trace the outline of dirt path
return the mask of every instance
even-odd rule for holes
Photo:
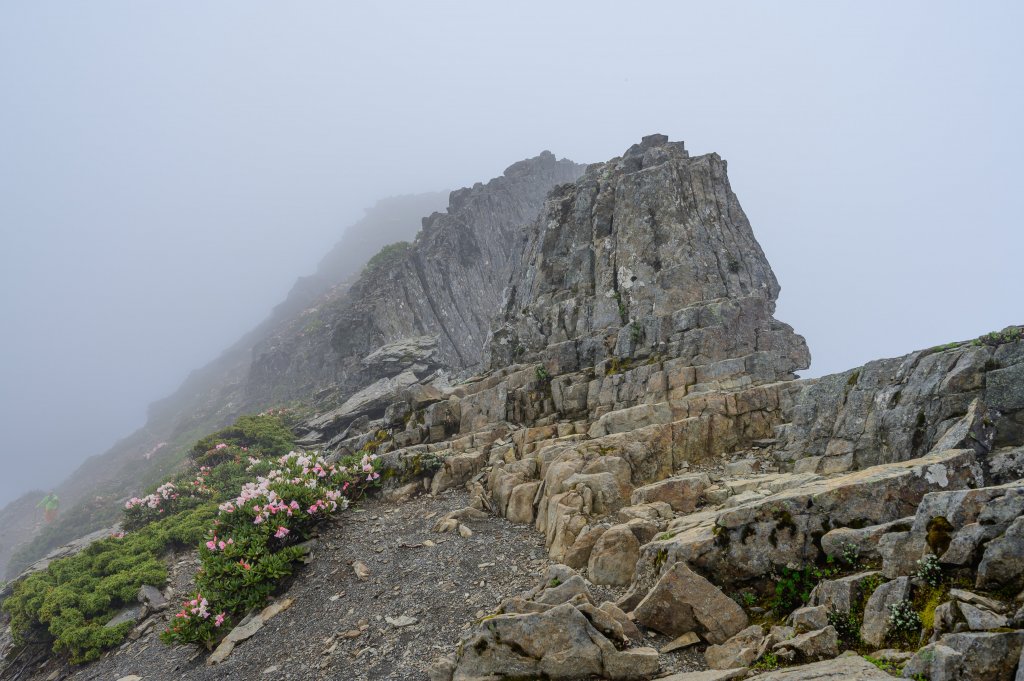
[[[468,524],[474,532],[470,537],[432,532],[432,526],[442,515],[467,505],[465,491],[453,491],[438,498],[422,497],[396,504],[373,498],[323,526],[309,565],[302,567],[282,597],[294,600],[292,606],[267,622],[259,632],[238,646],[226,662],[216,666],[206,665],[207,655],[191,647],[169,647],[156,637],[167,623],[161,619],[151,632],[84,667],[59,667],[51,662],[28,678],[33,680],[115,681],[136,674],[145,681],[169,680],[196,681],[218,679],[350,679],[354,681],[427,679],[426,668],[439,656],[450,653],[474,620],[492,612],[501,601],[533,587],[539,575],[549,564],[541,535],[531,526],[515,525],[494,516]],[[192,555],[180,557],[174,566],[174,587],[184,593],[198,563]],[[674,670],[700,668],[695,651],[663,657],[663,668]],[[361,581],[353,571],[352,562],[363,561],[371,574]],[[595,599],[615,598],[618,594],[594,587]],[[653,646],[665,642],[652,638]]]
[[[534,529],[493,518],[470,524],[475,533],[470,537],[432,533],[431,527],[441,515],[466,505],[465,493],[454,493],[436,499],[421,497],[396,505],[372,498],[323,527],[310,564],[302,568],[283,597],[294,599],[291,607],[269,621],[256,635],[238,646],[225,663],[211,668],[194,648],[165,646],[153,632],[84,667],[59,669],[58,679],[114,681],[131,673],[149,679],[205,680],[210,679],[424,679],[426,666],[439,655],[450,652],[470,621],[489,612],[502,600],[533,586],[535,574],[548,564],[542,538]],[[177,563],[175,581],[183,589],[195,567],[194,558]],[[370,577],[362,582],[353,573],[352,562],[358,560],[370,567]],[[388,623],[385,619],[414,618],[418,623],[400,627]],[[47,679],[56,667],[47,666],[31,678]]]

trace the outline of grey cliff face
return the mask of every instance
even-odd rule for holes
[[[803,383],[783,432],[782,458],[791,461],[819,456],[818,462],[804,461],[807,470],[838,472],[922,456],[940,443],[969,414],[976,424],[966,423],[958,441],[946,441],[947,448],[968,445],[983,453],[995,448],[1024,442],[1024,346],[1020,341],[995,344],[976,341],[911,353],[903,357],[873,361],[862,367]],[[995,434],[986,435],[989,425]]]
[[[780,288],[728,181],[725,162],[715,153],[691,159],[682,142],[669,142],[664,135],[651,135],[617,159],[591,166],[575,184],[554,191],[543,212],[531,229],[530,240],[510,287],[490,348],[490,367],[496,368],[526,359],[549,344],[596,337],[608,329],[645,324],[687,307],[717,299],[755,297],[774,304]],[[809,358],[800,356],[794,363],[804,369]]]
[[[512,255],[517,252],[523,225],[535,219],[548,192],[556,185],[577,179],[584,167],[546,153],[510,166],[500,178],[451,193],[448,213],[436,213],[423,220],[423,226],[414,243],[393,250],[370,264],[347,292],[327,300],[285,332],[256,347],[246,389],[246,403],[257,404],[279,399],[303,398],[327,386],[342,399],[383,376],[361,360],[381,346],[411,337],[436,336],[438,348],[430,363],[419,366],[417,376],[423,378],[439,367],[458,369],[478,364],[493,312],[499,306],[512,261]]]

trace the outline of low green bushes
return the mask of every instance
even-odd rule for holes
[[[72,662],[79,663],[97,658],[103,649],[121,643],[131,626],[129,622],[110,629],[104,626],[122,607],[135,602],[139,587],[144,584],[163,585],[167,575],[162,556],[168,548],[193,546],[202,538],[217,512],[216,504],[208,503],[153,523],[135,532],[98,541],[77,555],[55,561],[44,571],[34,573],[16,585],[12,594],[2,605],[11,616],[11,629],[18,642],[51,638],[54,652],[68,654]]]
[[[75,664],[97,658],[103,650],[122,642],[132,625],[105,626],[120,609],[135,602],[140,585],[163,586],[167,577],[164,558],[169,549],[199,547],[202,568],[196,576],[197,591],[189,597],[164,636],[164,641],[212,644],[248,611],[263,604],[293,570],[296,561],[304,552],[299,544],[320,519],[345,507],[379,479],[372,454],[363,454],[332,465],[315,454],[288,452],[294,437],[279,413],[239,418],[235,425],[202,439],[192,449],[193,465],[144,496],[130,499],[123,510],[125,532],[96,542],[77,555],[52,562],[48,568],[17,583],[2,608],[11,615],[11,630],[19,643],[48,641],[55,652],[66,654]]]
[[[191,453],[191,458],[199,464],[214,465],[223,460],[223,448],[218,446],[236,447],[242,450],[254,449],[266,456],[281,456],[289,452],[294,446],[294,434],[287,426],[282,414],[276,412],[253,415],[240,416],[233,425],[200,439],[193,447]]]

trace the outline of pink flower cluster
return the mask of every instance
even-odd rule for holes
[[[234,540],[229,537],[226,541],[222,539],[218,539],[217,535],[214,535],[212,539],[206,542],[207,548],[211,551],[224,550],[229,545],[234,544]]]
[[[264,416],[283,415],[288,413],[289,409],[285,407],[281,407],[279,408],[271,408],[259,414],[260,416]]]
[[[234,513],[244,507],[252,510],[254,514],[253,523],[258,525],[268,521],[277,514],[282,513],[289,517],[302,510],[311,515],[323,512],[331,512],[348,505],[342,494],[348,483],[343,484],[342,490],[332,489],[325,484],[329,478],[337,473],[349,473],[348,469],[326,462],[316,453],[291,452],[277,459],[278,467],[253,482],[246,483],[235,500],[220,504],[220,512],[227,514]],[[285,501],[272,488],[276,482],[302,486],[312,490],[322,489],[322,495],[304,510],[296,500]],[[365,455],[360,463],[363,471],[367,473],[367,480],[377,479],[379,475],[373,468],[374,455]]]
[[[124,507],[127,510],[137,507],[145,506],[151,509],[158,509],[163,501],[176,500],[179,496],[177,489],[173,483],[168,482],[160,486],[154,493],[141,498],[137,497],[133,497],[126,502]]]
[[[182,611],[176,613],[175,617],[185,619],[189,618],[194,615],[204,619],[210,618],[210,614],[208,609],[209,603],[201,594],[196,594],[196,597],[188,601],[184,602]]]
[[[373,462],[377,457],[375,454],[364,454],[361,460],[360,464],[362,472],[367,473],[366,481],[372,481],[377,480],[380,476],[379,472],[374,471]]]
[[[184,602],[182,610],[175,614],[175,618],[188,620],[194,617],[205,620],[210,618],[209,603],[205,597],[197,593],[195,598]],[[214,626],[219,627],[223,624],[226,618],[226,612],[223,611],[214,617]]]

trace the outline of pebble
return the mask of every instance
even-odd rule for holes
[[[414,625],[418,623],[418,619],[407,615],[402,615],[395,618],[385,617],[385,621],[393,627],[400,628]]]

